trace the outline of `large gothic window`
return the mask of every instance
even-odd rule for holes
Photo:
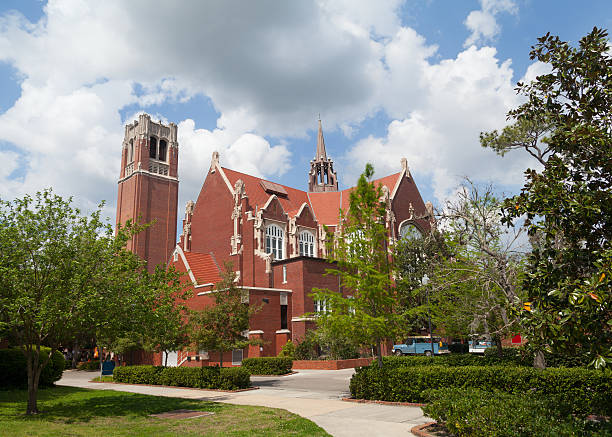
[[[305,230],[300,232],[298,237],[299,247],[299,252],[300,256],[304,256],[313,257],[315,256],[315,248],[314,250],[315,242],[315,238],[312,232]]]
[[[422,238],[422,234],[420,230],[416,227],[415,223],[407,222],[402,224],[399,231],[401,239],[415,239]]]
[[[271,253],[274,260],[280,260],[284,258],[283,253],[283,240],[284,234],[283,229],[279,226],[275,224],[271,224],[266,227],[266,253]]]

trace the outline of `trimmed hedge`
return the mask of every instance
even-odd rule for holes
[[[115,367],[113,374],[113,381],[122,383],[160,385],[197,388],[231,390],[242,389],[250,387],[250,374],[245,369],[239,368],[197,367],[167,367],[159,366],[142,365],[136,366]]]
[[[453,353],[426,357],[421,355],[403,356],[393,356],[383,357],[384,366],[396,367],[429,365],[448,366],[501,366],[506,365],[513,366],[532,367],[534,358],[533,353],[522,348],[503,348],[501,358],[496,348],[490,348],[485,350],[484,355],[480,354],[459,354]],[[547,367],[585,367],[589,363],[580,357],[568,357],[545,352],[544,354]]]
[[[471,388],[446,388],[426,391],[428,405],[422,408],[424,413],[438,422],[444,424],[449,432],[460,437],[465,436],[486,437],[490,436],[507,437],[521,437],[540,436],[544,437],[596,435],[612,435],[612,424],[608,422],[595,422],[571,415],[571,408],[563,398],[559,399],[522,394],[512,394],[496,391],[487,391]]]
[[[281,375],[290,373],[292,370],[293,360],[292,358],[278,357],[261,357],[257,358],[247,358],[242,360],[242,368],[246,369],[253,375]]]
[[[500,358],[496,356],[485,356],[473,354],[454,354],[436,355],[432,357],[420,356],[387,356],[383,357],[383,366],[393,368],[402,367],[425,366],[442,366],[446,367],[467,366],[498,366],[502,365],[515,366],[520,365],[520,362],[516,356],[514,357],[507,356]],[[370,366],[376,368],[377,364],[375,360]]]
[[[25,356],[20,348],[10,348],[6,349],[0,349],[0,388],[23,388],[27,387],[27,362]],[[51,358],[47,364],[42,370],[39,382],[39,386],[50,386],[60,379],[65,368],[65,360],[62,354],[58,351],[54,351]],[[41,355],[46,354],[51,350],[47,347],[41,347]]]
[[[100,369],[100,361],[98,360],[94,360],[90,361],[84,362],[79,362],[77,365],[77,370],[88,371],[99,371]]]
[[[595,414],[612,415],[612,372],[591,370],[580,368],[553,368],[542,370],[524,367],[498,366],[467,366],[455,367],[433,366],[412,366],[408,367],[385,368],[367,367],[359,368],[350,380],[350,390],[353,397],[363,399],[408,402],[426,402],[425,390],[454,387],[464,388],[468,387],[477,388],[487,391],[499,390],[507,393],[552,396],[562,396],[572,401],[572,412],[576,414]]]

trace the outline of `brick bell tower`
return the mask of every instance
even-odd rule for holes
[[[177,126],[173,123],[166,125],[152,121],[148,114],[140,114],[138,120],[126,126],[122,149],[121,169],[118,184],[118,193],[116,223],[123,224],[129,219],[137,220],[141,223],[149,223],[155,221],[150,227],[135,236],[128,244],[128,249],[139,255],[148,262],[148,269],[151,273],[157,264],[165,264],[176,244],[178,189],[178,155]]]

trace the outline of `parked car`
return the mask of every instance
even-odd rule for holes
[[[432,356],[432,348],[434,356],[435,355],[450,353],[448,349],[448,345],[438,337],[431,338],[428,336],[416,336],[412,337],[408,337],[404,343],[396,344],[393,347],[393,354],[399,356],[411,354],[416,354],[428,356]],[[433,340],[433,345],[431,342]]]
[[[469,353],[473,353],[484,354],[485,350],[489,348],[496,347],[495,341],[484,339],[473,339],[469,341]]]

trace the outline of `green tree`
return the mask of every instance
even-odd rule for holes
[[[261,309],[260,307],[250,306],[247,299],[245,303],[243,289],[237,286],[235,282],[236,274],[231,263],[227,263],[220,282],[216,284],[216,289],[211,293],[215,303],[200,310],[191,311],[189,319],[190,329],[190,340],[199,350],[216,351],[220,353],[220,366],[223,367],[223,353],[237,349],[241,349],[251,344],[260,344],[255,340],[251,340],[243,333],[249,330],[249,321],[252,315]]]
[[[125,243],[136,229],[119,229],[115,237],[110,225],[101,221],[101,207],[88,217],[72,206],[70,201],[53,194],[50,189],[12,202],[0,201],[0,320],[2,327],[22,350],[26,358],[28,378],[28,395],[27,414],[38,414],[37,393],[40,374],[52,355],[41,353],[41,345],[49,346],[52,350],[86,333],[95,338],[116,337],[138,325],[139,317],[152,309],[146,305],[156,299],[159,290],[167,290],[172,278],[163,274],[154,278],[161,282],[156,284],[143,267],[143,262],[134,254],[125,250]]]
[[[532,303],[532,311],[526,315],[530,343],[540,348],[549,347],[556,352],[571,354],[581,349],[589,356],[593,365],[600,367],[612,361],[612,298],[610,294],[610,267],[612,263],[612,150],[611,132],[612,82],[612,59],[610,55],[608,33],[604,30],[595,28],[575,47],[549,34],[539,39],[530,54],[531,58],[550,65],[551,72],[540,76],[530,83],[519,83],[516,90],[527,101],[507,114],[511,124],[500,133],[481,134],[482,145],[493,149],[502,155],[513,148],[511,144],[522,144],[529,152],[535,143],[543,151],[540,170],[528,169],[525,173],[526,182],[520,194],[506,200],[504,207],[505,220],[509,224],[518,217],[526,217],[525,225],[533,242],[533,250],[528,259],[528,272],[523,285]],[[521,133],[530,122],[545,135],[530,146]]]
[[[444,229],[445,251],[440,251],[432,261],[430,282],[424,286],[430,290],[431,303],[430,308],[434,323],[448,335],[465,337],[470,334],[482,334],[496,339],[501,354],[501,338],[517,331],[519,319],[517,315],[522,303],[522,292],[519,285],[523,255],[517,246],[520,230],[513,232],[503,225],[500,210],[500,202],[495,196],[491,186],[482,189],[467,180],[457,194],[456,200],[447,202],[439,221],[440,226]]]
[[[443,235],[435,228],[428,233],[423,235],[412,234],[402,238],[394,245],[394,255],[397,271],[396,281],[398,293],[399,307],[404,319],[403,323],[407,331],[416,334],[420,333],[422,328],[430,324],[430,312],[428,307],[426,282],[433,276],[433,266],[447,251]]]
[[[336,265],[336,269],[329,269],[328,273],[339,276],[342,289],[350,290],[351,296],[346,298],[340,293],[327,290],[318,290],[312,295],[316,299],[326,303],[330,311],[319,313],[317,319],[317,324],[333,335],[342,335],[363,346],[375,345],[378,358],[378,365],[382,367],[381,343],[384,339],[393,338],[400,331],[402,316],[398,312],[397,290],[393,280],[394,273],[388,234],[385,224],[386,206],[383,200],[383,188],[371,181],[374,171],[372,165],[367,163],[364,173],[360,176],[356,188],[350,192],[349,210],[341,222],[341,235],[333,241],[333,247],[330,247],[328,260]]]
[[[142,344],[145,350],[153,351],[164,354],[163,366],[167,366],[169,352],[180,350],[189,345],[188,311],[183,303],[186,298],[190,297],[191,293],[181,290],[179,285],[172,282],[162,283],[163,279],[168,279],[168,272],[158,266],[153,274],[162,278],[152,277],[153,284],[164,284],[164,290],[155,294],[151,303],[147,306],[153,309],[144,313],[143,322],[147,328],[143,335]],[[178,281],[178,274],[172,278]]]

